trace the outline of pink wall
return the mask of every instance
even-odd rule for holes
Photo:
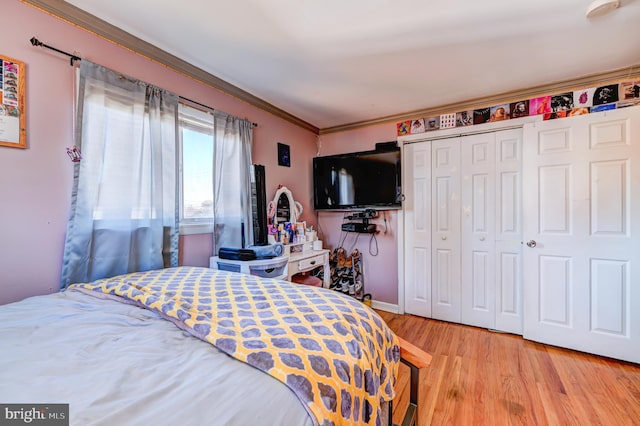
[[[189,78],[21,3],[17,0],[3,1],[3,28],[0,53],[25,62],[27,67],[27,150],[0,147],[0,289],[0,304],[21,299],[28,296],[53,292],[58,289],[66,224],[69,208],[72,177],[72,167],[64,148],[72,144],[72,69],[67,58],[54,52],[30,46],[29,39],[35,36],[45,43],[76,54],[97,63],[170,90],[178,94],[229,113],[259,123],[254,133],[254,161],[267,167],[267,195],[272,197],[278,184],[283,184],[292,189],[295,198],[304,205],[306,212],[302,219],[316,223],[310,209],[311,189],[310,158],[316,154],[316,135]],[[180,258],[183,264],[207,266],[211,250],[209,235],[184,236]],[[288,168],[277,166],[276,142],[282,142],[291,145],[292,166]]]
[[[400,237],[397,231],[397,218],[400,210],[389,210],[385,212],[379,210],[380,216],[371,222],[377,224],[380,232],[376,234],[377,244],[377,257],[369,253],[376,253],[375,243],[370,241],[370,236],[366,234],[348,234],[342,246],[348,250],[353,247],[358,249],[363,254],[365,291],[372,294],[373,300],[394,304],[398,304],[398,254],[397,245]],[[395,123],[388,123],[345,132],[322,135],[320,139],[320,156],[375,149],[376,142],[385,142],[397,140]],[[324,241],[326,247],[333,248],[338,246],[341,236],[341,225],[343,221],[344,212],[328,212],[324,211],[318,213],[318,222],[320,234]],[[387,231],[385,234],[384,214],[387,219]]]

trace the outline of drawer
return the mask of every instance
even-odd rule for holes
[[[249,266],[250,275],[269,278],[281,278],[283,275],[286,276],[287,261],[275,262],[271,264],[258,265],[254,266],[250,265]]]
[[[324,266],[324,254],[320,254],[315,256],[300,260],[298,263],[298,271],[302,272],[310,270],[315,268],[319,266]]]
[[[268,278],[277,278],[286,277],[289,258],[288,256],[281,256],[269,259],[263,259],[248,261],[244,261],[221,259],[218,257],[210,257],[210,268],[253,275]]]

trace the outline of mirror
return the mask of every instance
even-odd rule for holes
[[[293,199],[292,193],[287,187],[281,186],[276,192],[273,200],[269,206],[269,218],[272,224],[276,226],[281,223],[289,222],[294,223],[298,221],[302,213],[303,209],[301,204]]]

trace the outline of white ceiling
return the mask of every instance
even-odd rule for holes
[[[587,20],[584,13],[591,0],[390,0],[238,0],[222,1],[200,0],[179,1],[171,0],[68,0],[74,5],[260,98],[321,129],[399,114],[613,70],[640,63],[640,0],[621,0],[621,7],[607,15]]]

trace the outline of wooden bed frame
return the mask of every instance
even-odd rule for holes
[[[416,346],[398,336],[400,343],[401,362],[410,367],[410,400],[402,422],[401,426],[414,426],[418,424],[419,379],[421,371],[429,367],[432,358],[433,357]],[[392,419],[393,407],[392,401],[389,401],[389,409],[388,422],[389,426],[394,426]]]

